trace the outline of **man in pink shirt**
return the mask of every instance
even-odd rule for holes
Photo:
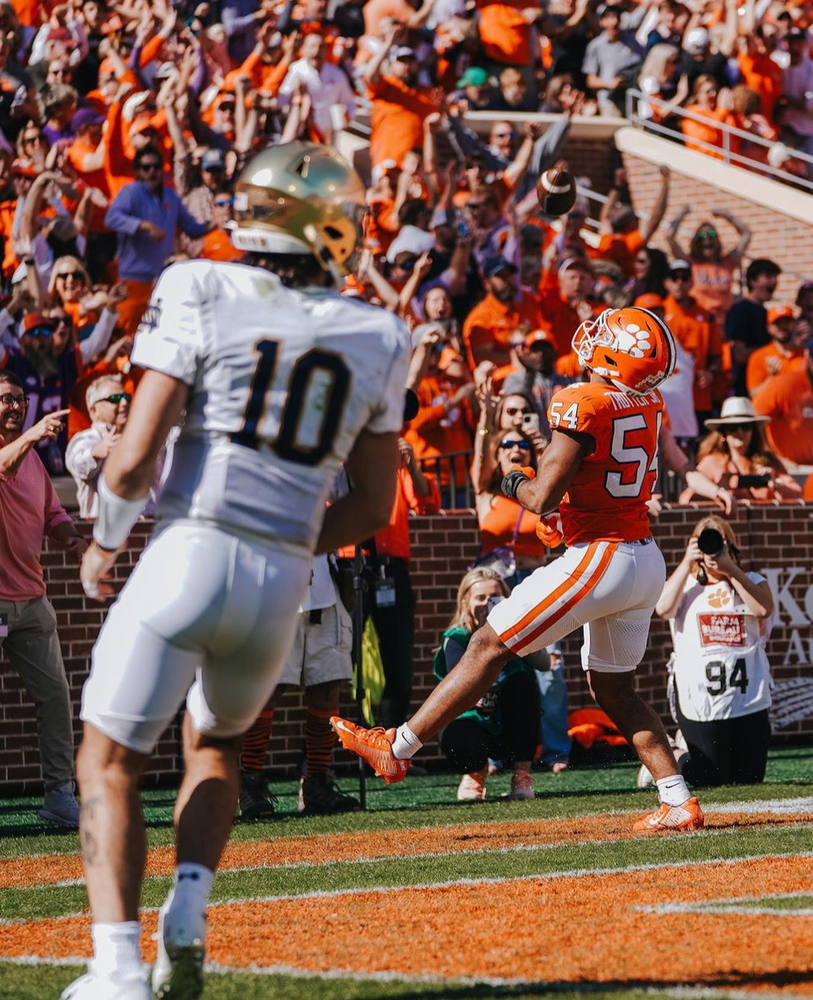
[[[78,807],[74,794],[72,719],[68,688],[56,627],[56,614],[45,593],[40,554],[45,534],[80,561],[86,545],[59,501],[34,445],[43,440],[57,440],[67,410],[53,412],[23,433],[28,403],[23,385],[14,373],[0,369],[0,641],[35,705],[46,799],[38,817],[70,828],[78,827]]]

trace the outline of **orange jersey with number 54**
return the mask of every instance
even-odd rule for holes
[[[547,412],[551,430],[581,432],[590,436],[596,445],[586,456],[559,507],[566,545],[599,540],[631,541],[651,536],[646,507],[657,476],[657,450],[664,405],[658,389],[642,395],[627,394],[609,385],[586,383],[564,388],[553,397]]]

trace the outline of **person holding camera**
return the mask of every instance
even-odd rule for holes
[[[706,420],[705,425],[711,431],[698,447],[697,470],[718,486],[731,491],[736,499],[764,500],[797,498],[801,496],[801,487],[786,471],[781,461],[766,445],[761,428],[770,422],[770,417],[757,415],[750,399],[746,397],[730,397],[723,402],[720,418]],[[688,503],[696,495],[690,486],[680,497],[680,503]]]
[[[670,623],[674,646],[673,669],[676,717],[689,752],[678,759],[684,779],[696,786],[760,782],[764,779],[770,733],[771,675],[765,647],[772,628],[774,603],[769,584],[763,575],[743,570],[736,537],[729,523],[712,514],[697,522],[680,564],[667,580],[654,611]],[[639,775],[639,784],[645,783],[646,775]]]
[[[485,800],[489,758],[498,759],[513,766],[510,799],[531,799],[535,797],[530,771],[537,744],[539,720],[539,697],[534,667],[521,658],[515,658],[506,665],[475,706],[452,721],[441,734],[440,743],[444,754],[462,775],[456,797],[462,801],[480,801]],[[490,609],[509,595],[508,586],[496,571],[486,567],[475,567],[464,575],[458,589],[456,611],[434,657],[434,672],[442,680],[459,662],[473,635],[483,624]],[[534,652],[534,659],[546,655]]]

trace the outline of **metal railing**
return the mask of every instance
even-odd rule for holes
[[[772,140],[765,139],[752,133],[682,108],[673,106],[668,102],[634,89],[626,91],[626,116],[630,123],[684,144],[690,143],[693,148],[698,147],[731,165],[743,166],[759,174],[767,174],[783,182],[803,187],[813,193],[813,182],[767,163],[744,155],[735,149],[736,143],[732,139],[742,139],[753,145],[763,146],[768,151],[779,144]],[[669,116],[697,122],[709,128],[713,128],[721,133],[721,145],[712,144],[698,138],[685,136],[683,132],[650,119],[639,113],[638,102],[669,111]],[[801,160],[813,170],[813,158],[800,150],[792,149],[793,158]]]
[[[475,493],[470,476],[470,470],[473,451],[459,451],[430,458],[419,459],[418,464],[422,472],[433,476],[438,483],[441,495],[441,506],[442,510],[457,509],[466,509],[474,507]],[[458,474],[461,463],[464,471],[463,475]]]

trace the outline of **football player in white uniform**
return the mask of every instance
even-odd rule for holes
[[[235,246],[248,254],[242,263],[187,261],[168,267],[157,284],[133,346],[132,362],[145,368],[121,442],[106,463],[99,485],[100,509],[81,574],[86,593],[103,598],[111,593],[105,580],[147,498],[159,452],[169,432],[186,413],[158,506],[155,535],[112,609],[96,644],[82,702],[84,737],[77,764],[82,802],[81,837],[93,923],[94,958],[88,973],[65,990],[64,1000],[148,1000],[152,995],[140,962],[138,908],[145,848],[138,779],[158,739],[186,698],[184,729],[185,773],[176,804],[177,860],[175,883],[161,914],[153,988],[158,997],[189,999],[201,995],[208,892],[234,817],[238,786],[237,745],[274,689],[294,638],[298,608],[309,580],[311,555],[369,537],[387,524],[393,504],[409,347],[407,329],[392,314],[339,295],[333,287],[355,252],[365,205],[365,188],[351,167],[328,146],[297,142],[268,148],[245,168],[237,185]],[[343,461],[355,488],[325,512],[325,499]]]

